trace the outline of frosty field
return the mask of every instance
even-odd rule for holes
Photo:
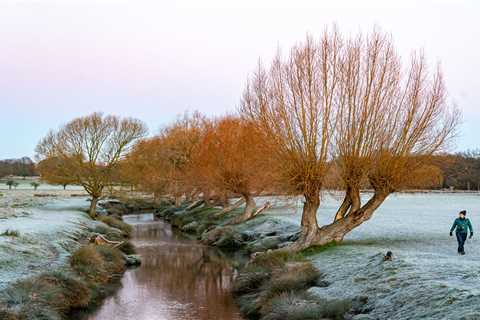
[[[368,298],[367,306],[372,310],[368,316],[362,316],[357,319],[480,319],[480,240],[475,237],[466,241],[467,256],[457,256],[455,237],[449,237],[449,229],[459,210],[466,209],[474,227],[480,231],[480,194],[399,194],[391,196],[371,219],[349,234],[343,243],[312,257],[316,266],[325,276],[325,280],[331,284],[327,287],[310,289],[316,294],[328,299],[363,297]],[[89,223],[89,218],[78,210],[89,205],[85,197],[34,198],[26,191],[18,190],[4,193],[0,200],[2,215],[0,219],[0,234],[7,229],[16,230],[21,234],[18,238],[0,236],[0,290],[16,280],[52,268],[61,267],[68,256],[67,247],[77,245],[70,237],[81,230],[79,223]],[[324,194],[318,216],[320,224],[331,222],[341,197]],[[266,213],[288,222],[299,224],[302,204],[298,200],[297,207],[277,208]],[[389,250],[393,252],[394,261],[382,263],[382,255]]]
[[[480,230],[480,194],[398,194],[390,197],[371,219],[349,234],[343,244],[332,248],[314,257],[315,264],[326,276],[331,285],[326,288],[315,288],[314,292],[326,298],[364,296],[369,298],[369,306],[373,309],[370,315],[373,319],[480,319],[480,240],[475,237],[467,241],[466,247],[467,255],[463,256],[456,255],[456,237],[449,237],[449,229],[459,210],[466,209],[475,229]],[[326,194],[318,215],[319,223],[327,223],[332,219],[339,200]],[[283,219],[298,223],[301,211],[297,209],[297,215],[276,214]],[[394,261],[382,263],[383,254],[389,250],[393,252]]]
[[[33,197],[32,191],[6,191],[0,199],[0,249],[0,291],[17,280],[47,271],[51,271],[64,266],[70,253],[80,245],[74,239],[85,232],[84,226],[96,224],[81,210],[88,204],[85,197],[70,198],[68,192],[59,191],[58,198],[46,197]],[[7,230],[17,232],[15,236],[3,235]]]

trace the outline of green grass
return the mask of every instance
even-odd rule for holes
[[[305,257],[307,257],[319,254],[331,249],[339,245],[341,245],[335,241],[333,241],[329,243],[321,246],[312,246],[301,251],[300,254]]]
[[[20,235],[19,231],[15,230],[10,230],[9,229],[5,230],[2,234],[1,232],[0,236],[19,237]]]

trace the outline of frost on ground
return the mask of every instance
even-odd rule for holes
[[[2,191],[3,196],[0,197],[0,234],[4,234],[7,230],[19,233],[14,236],[0,235],[0,290],[4,289],[7,285],[20,279],[38,274],[48,270],[50,271],[65,265],[70,252],[78,248],[79,244],[76,240],[87,232],[87,227],[96,223],[80,210],[88,208],[87,197],[71,197],[72,192],[78,194],[78,191],[54,191],[42,191],[46,196],[36,197],[32,195],[43,193],[25,190],[13,190],[11,191]]]
[[[325,280],[332,284],[325,288],[315,288],[310,290],[323,298],[368,297],[368,307],[372,309],[369,317],[361,316],[365,319],[480,319],[480,240],[475,238],[480,236],[480,232],[472,239],[467,240],[466,248],[467,256],[458,256],[455,237],[449,237],[449,230],[453,221],[457,216],[458,211],[466,209],[475,229],[480,230],[480,194],[398,194],[390,197],[371,219],[349,234],[342,245],[331,248],[314,257],[314,263],[326,276]],[[329,223],[338,207],[340,198],[325,195],[322,199],[323,203],[318,215],[319,224]],[[299,224],[301,210],[297,209],[296,215],[278,211],[273,215],[290,222]],[[382,262],[383,254],[389,250],[393,252],[394,258],[392,262]],[[294,212],[295,208],[288,211]]]

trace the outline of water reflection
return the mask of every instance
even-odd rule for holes
[[[188,240],[173,232],[169,225],[158,221],[153,221],[153,215],[137,215],[125,217],[126,222],[133,224],[135,228],[133,240],[138,252],[142,257],[142,267],[127,271],[122,280],[122,288],[113,296],[107,299],[99,310],[85,319],[92,320],[131,319],[140,320],[204,320],[221,319],[230,320],[241,319],[229,291],[235,271],[228,262],[217,250],[199,245],[193,241]]]

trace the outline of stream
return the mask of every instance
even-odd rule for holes
[[[233,320],[242,319],[230,291],[235,274],[235,270],[224,255],[216,249],[204,246],[195,241],[186,238],[171,228],[169,224],[154,219],[153,214],[126,215],[123,220],[134,227],[132,241],[142,259],[142,265],[137,268],[127,270],[122,279],[120,287],[114,294],[106,299],[99,308],[81,320],[132,320],[209,320],[213,319],[224,320]]]

